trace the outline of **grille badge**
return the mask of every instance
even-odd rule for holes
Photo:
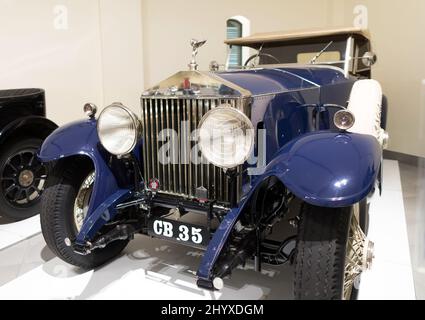
[[[160,181],[156,178],[152,179],[150,179],[149,184],[148,186],[150,190],[155,192],[156,191],[160,188]]]
[[[208,201],[209,197],[208,196],[208,190],[204,187],[203,186],[196,189],[196,193],[195,195],[198,200],[202,202],[204,202]]]

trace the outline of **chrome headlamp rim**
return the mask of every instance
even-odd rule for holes
[[[137,144],[141,137],[142,132],[140,120],[134,112],[123,104],[119,102],[115,102],[108,106],[103,109],[99,116],[97,120],[96,127],[99,139],[101,144],[107,151],[113,155],[118,156],[118,157],[127,155],[131,153],[135,148]],[[103,142],[101,137],[99,125],[102,115],[106,113],[109,109],[113,108],[119,108],[125,111],[129,116],[134,125],[135,129],[135,133],[133,141],[130,148],[124,152],[115,152],[106,148]]]
[[[243,122],[249,126],[248,130],[252,130],[254,133],[254,127],[251,120],[249,118],[245,113],[238,109],[233,107],[229,104],[222,104],[210,110],[203,116],[198,125],[197,130],[198,134],[197,135],[197,140],[199,148],[202,154],[204,153],[201,141],[201,137],[200,133],[203,125],[207,118],[212,114],[221,110],[229,111],[234,112],[237,116],[242,118]],[[232,169],[246,162],[249,158],[254,148],[254,142],[255,138],[252,137],[250,146],[249,150],[240,163],[229,165],[224,165],[213,160],[209,159],[206,157],[209,162],[213,165],[225,169]]]
[[[354,126],[356,120],[355,117],[354,113],[347,109],[342,109],[344,110],[340,110],[335,113],[333,119],[334,124],[337,128],[341,130],[346,131],[350,129]],[[351,117],[351,122],[350,122],[346,125],[341,124],[338,119],[344,115],[349,115],[347,116]]]

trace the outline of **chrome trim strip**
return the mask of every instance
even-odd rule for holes
[[[353,70],[353,66],[352,64],[353,60],[354,46],[354,38],[355,37],[351,36],[347,39],[346,53],[345,54],[344,73],[345,77],[348,79],[351,71]]]
[[[173,159],[172,157],[173,165],[172,164],[173,171],[173,188],[174,192],[177,192],[178,188],[178,177],[176,161],[177,160],[179,159],[178,151],[178,147],[173,149],[172,153]],[[176,131],[175,118],[175,109],[176,111],[174,100],[170,100],[171,108],[171,115],[172,129],[174,133]],[[176,137],[172,136],[174,145],[178,145],[178,141],[173,140]],[[177,154],[175,154],[175,151],[177,151]]]
[[[193,107],[191,111],[191,133],[192,135],[193,130],[197,129],[198,120],[198,116],[199,100],[194,100],[192,101]],[[199,181],[197,172],[198,170],[198,165],[192,163],[191,166],[191,171],[193,171],[193,177],[195,184]],[[193,194],[196,195],[196,185],[194,185],[190,187],[193,189]],[[193,137],[191,134],[191,139],[191,141]],[[191,152],[191,156],[192,158],[192,154]],[[194,156],[197,157],[197,155]]]
[[[301,76],[295,74],[291,72],[285,70],[273,68],[272,70],[279,72],[285,73],[295,77],[301,80],[311,84],[312,85],[316,87],[320,87],[321,86]]]
[[[158,116],[160,121],[161,127],[157,129],[158,140],[163,137],[161,137],[159,136],[161,132],[164,128],[164,120],[165,114],[164,101],[167,101],[165,100],[160,100],[159,111],[159,112]],[[164,186],[164,188],[169,188],[168,183],[166,176],[166,165],[162,165],[162,179]],[[163,160],[165,158],[165,154],[163,154],[161,156]],[[160,148],[156,151],[159,153]],[[159,146],[159,141],[158,144]],[[159,160],[158,163],[160,162]]]
[[[154,116],[155,120],[155,124],[156,124],[154,133],[155,139],[156,148],[155,152],[156,156],[157,174],[156,178],[157,177],[161,183],[163,183],[162,181],[160,163],[158,156],[159,148],[158,134],[159,132],[158,128],[159,126],[158,104],[159,102],[158,100],[154,100],[155,102],[155,114]]]
[[[185,99],[187,100],[184,100],[184,107],[182,115],[182,121],[185,122],[185,126],[183,129],[183,140],[184,145],[183,149],[184,155],[184,161],[185,161],[183,165],[184,171],[184,192],[185,194],[189,194],[189,190],[190,188],[188,184],[188,170],[189,164],[187,163],[189,159],[188,160],[188,156],[187,147],[188,149],[187,142],[187,129],[188,131],[187,125],[187,121],[188,121],[187,117],[188,103],[190,106],[190,100]]]
[[[252,94],[250,91],[235,84],[234,83],[222,78],[218,73],[215,73],[210,72],[206,73],[212,78],[222,83],[228,87],[232,89],[241,93],[242,97],[243,98],[251,96]],[[221,97],[219,98],[229,98],[227,97],[219,96]]]
[[[169,189],[173,189],[171,175],[172,157],[172,156],[171,152],[168,156],[170,157],[169,162],[167,166],[168,174],[168,181],[167,179]],[[165,115],[166,119],[166,129],[170,129],[170,122],[169,105],[169,101],[167,98],[166,103]]]
[[[154,177],[156,176],[155,171],[154,161],[155,157],[154,139],[153,119],[153,115],[152,110],[153,110],[152,105],[152,100],[149,100],[148,114],[148,119],[150,132],[151,138],[149,144],[150,142],[150,156],[149,154],[151,165],[152,163],[151,170],[152,170],[150,178]]]
[[[193,105],[192,104],[193,100],[187,100],[186,109],[186,119],[188,126],[188,134],[185,140],[186,146],[186,158],[188,162],[187,168],[188,172],[188,183],[187,187],[188,191],[188,194],[192,196],[194,195],[193,189],[192,176],[192,164],[190,135],[192,131],[191,127],[192,119],[192,115],[191,117]],[[188,143],[189,141],[189,145],[187,145]]]
[[[178,153],[179,151],[178,172],[179,177],[178,190],[177,188],[178,193],[183,193],[182,186],[182,170],[181,151],[181,129],[180,104],[184,100],[177,100],[177,118],[178,138]]]
[[[142,149],[143,157],[143,161],[144,175],[149,177],[149,174],[148,167],[149,169],[147,152],[148,148],[148,143],[147,134],[148,130],[146,121],[147,117],[145,110],[146,109],[143,105],[143,104],[147,102],[142,100],[141,103],[142,104],[141,110],[143,129],[143,151]]]

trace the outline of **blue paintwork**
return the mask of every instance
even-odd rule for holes
[[[345,78],[344,74],[342,70],[338,68],[329,67],[327,68],[315,66],[301,66],[299,67],[286,67],[283,69],[305,79],[315,83],[320,86],[333,85],[333,84],[349,82],[352,80]]]
[[[366,197],[372,188],[376,179],[381,161],[382,151],[376,139],[369,136],[336,132],[331,119],[336,110],[324,107],[324,104],[346,105],[351,88],[356,79],[346,79],[339,69],[310,66],[273,69],[264,69],[217,73],[220,77],[250,91],[253,95],[251,106],[251,119],[255,127],[262,124],[267,133],[267,149],[266,166],[260,176],[244,176],[243,195],[241,202],[229,212],[215,233],[206,251],[197,274],[202,279],[211,280],[213,267],[225,245],[231,231],[257,187],[268,177],[276,175],[295,196],[313,205],[328,207],[350,206]],[[132,195],[131,187],[126,188],[119,185],[101,150],[94,119],[70,124],[57,130],[45,141],[40,152],[40,159],[46,162],[76,155],[86,155],[93,161],[96,171],[96,180],[87,218],[77,239],[80,244],[91,239],[104,224],[115,215],[115,206]],[[141,140],[136,156],[140,161],[140,155],[143,144]]]
[[[227,215],[215,233],[202,259],[197,275],[200,279],[212,280],[212,269],[226,243],[231,231],[243,212],[246,204],[260,184],[266,179],[272,176],[276,176],[290,190],[299,198],[313,205],[325,207],[344,207],[353,205],[366,197],[370,192],[374,185],[380,168],[382,152],[377,140],[373,136],[347,133],[323,132],[317,132],[302,136],[281,148],[277,155],[268,165],[264,174],[257,179],[255,185],[241,202],[237,208],[233,208]]]
[[[238,85],[239,86],[248,90],[254,95],[275,94],[303,89],[305,88],[318,87],[318,85],[308,81],[306,81],[302,78],[294,74],[286,72],[285,70],[277,69],[257,69],[259,70],[243,71],[236,71],[218,74],[223,78]]]
[[[381,148],[376,138],[368,135],[326,132],[318,132],[305,135],[289,143],[282,148],[266,168],[265,176],[277,176],[289,190],[299,198],[313,205],[325,207],[344,207],[353,205],[366,197],[373,187],[380,168],[382,153]]]
[[[97,133],[95,120],[84,120],[70,123],[61,127],[56,130],[47,138],[42,146],[38,156],[41,161],[46,162],[57,160],[75,155],[86,155],[93,159],[97,155],[99,154],[98,146],[99,140]]]
[[[352,82],[352,80],[345,78],[343,72],[337,68],[327,68],[310,66],[304,67],[290,67],[270,69],[259,69],[224,72],[217,73],[220,77],[234,83],[243,88],[250,91],[254,95],[268,95],[292,91],[297,91],[308,88]]]
[[[301,135],[316,130],[311,120],[313,111],[311,105],[333,104],[346,105],[352,86],[356,79],[346,79],[341,70],[334,68],[327,68],[311,66],[307,67],[297,67],[226,72],[221,72],[217,74],[224,79],[230,81],[247,90],[253,94],[251,117],[254,127],[260,122],[264,122],[267,133],[267,158],[269,162],[280,147]],[[322,117],[321,130],[333,129],[332,118],[335,110],[323,110],[327,113],[327,117]]]
[[[197,274],[198,278],[208,280],[212,280],[212,270],[222,250],[225,245],[230,234],[234,226],[238,220],[243,209],[246,203],[246,199],[250,197],[248,197],[241,202],[237,208],[233,208],[226,216],[218,228],[215,232],[213,237],[210,242],[204,255],[198,268]],[[250,194],[251,195],[254,190],[252,190]]]
[[[130,190],[120,188],[114,174],[108,166],[106,161],[99,148],[100,144],[96,128],[96,120],[87,120],[70,123],[56,130],[45,140],[38,155],[39,159],[43,162],[48,162],[78,155],[88,156],[92,161],[94,165],[96,174],[92,197],[90,201],[87,218],[82,229],[85,237],[90,237],[106,222],[102,217],[103,213],[120,199],[123,199]],[[100,221],[93,221],[90,218],[92,214],[96,214],[96,217],[99,217]],[[115,212],[111,208],[112,215]],[[78,236],[80,241],[82,236]]]
[[[352,87],[356,79],[346,79],[341,71],[336,68],[308,67],[248,70],[249,71],[221,72],[219,76],[231,81],[253,93],[251,112],[251,119],[255,128],[262,122],[266,130],[267,156],[266,164],[273,160],[279,150],[289,142],[305,134],[318,130],[335,130],[332,119],[337,109],[322,108],[323,104],[335,104],[345,106]],[[254,176],[244,180],[243,193],[246,194],[256,183],[258,176]],[[271,90],[274,94],[264,94],[269,83],[275,84]],[[321,120],[318,127],[312,120],[317,117]]]
[[[101,228],[106,223],[114,219],[117,213],[116,206],[117,205],[128,199],[132,196],[132,191],[125,189],[119,189],[111,195],[105,200],[89,215],[87,217],[79,233],[76,238],[76,243],[80,245],[84,245],[87,240],[93,239],[96,234]]]

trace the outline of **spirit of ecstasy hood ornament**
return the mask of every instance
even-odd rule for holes
[[[197,39],[192,39],[190,43],[192,47],[192,59],[189,65],[190,70],[193,71],[197,70],[198,66],[197,62],[196,61],[196,57],[198,53],[199,48],[203,46],[207,41],[205,40],[201,41],[195,40]]]

